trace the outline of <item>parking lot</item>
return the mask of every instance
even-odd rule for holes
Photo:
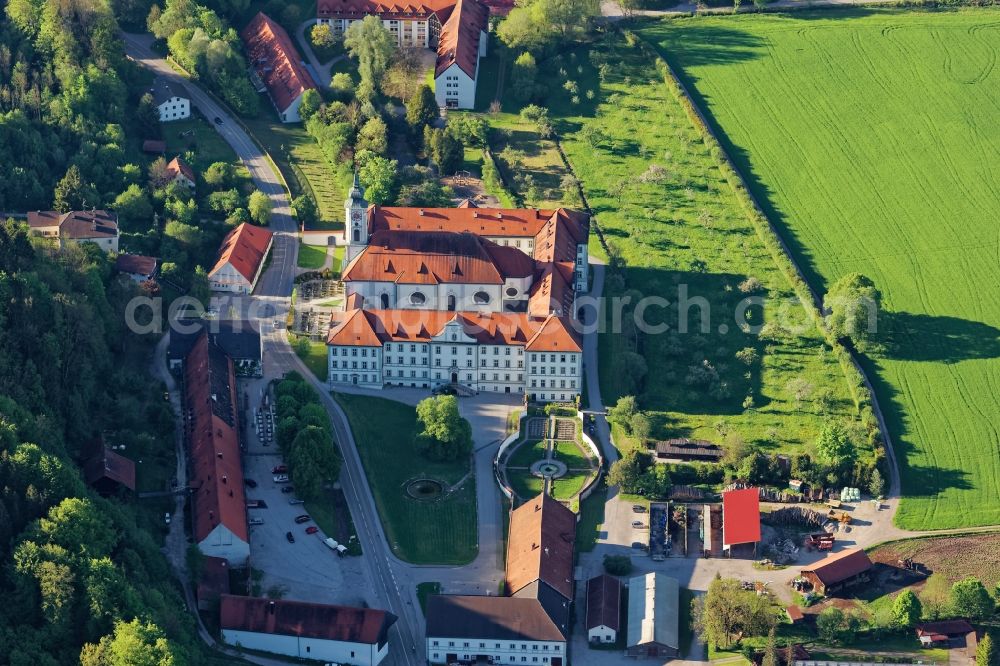
[[[245,477],[254,481],[258,486],[246,489],[247,500],[263,500],[268,508],[249,509],[250,520],[261,519],[263,524],[251,526],[251,567],[264,573],[260,583],[260,593],[279,592],[286,598],[316,602],[361,605],[371,601],[360,557],[339,557],[323,542],[327,536],[320,530],[310,536],[305,530],[315,524],[311,521],[296,525],[295,518],[307,512],[301,504],[290,504],[295,493],[282,493],[281,489],[291,484],[275,482],[273,468],[284,463],[273,439],[273,424],[269,440],[267,408],[261,418],[262,429],[254,428],[266,383],[262,380],[250,380],[240,387],[249,397],[247,448],[244,458]],[[290,544],[286,537],[289,531],[296,541]]]

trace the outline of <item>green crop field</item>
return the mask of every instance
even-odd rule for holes
[[[934,12],[859,9],[851,11],[686,19],[647,24],[639,33],[657,46],[722,133],[720,138],[767,212],[782,231],[812,285],[820,291],[846,273],[861,272],[871,277],[885,294],[887,345],[869,364],[902,465],[904,499],[897,518],[901,527],[926,529],[1000,523],[1000,441],[996,417],[1000,412],[1000,247],[1000,173],[996,168],[1000,147],[997,111],[1000,106],[1000,11],[990,9]]]

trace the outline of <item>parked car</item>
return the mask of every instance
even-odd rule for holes
[[[278,474],[273,476],[273,481],[276,483],[288,483],[290,480],[288,474]]]
[[[272,471],[273,474],[283,474],[288,472],[287,466],[283,464],[273,466]]]
[[[646,544],[642,542],[633,542],[630,546],[634,549],[645,550],[648,548],[647,544]]]
[[[214,116],[214,123],[217,125],[222,125],[224,120],[220,117],[216,116],[215,118]]]
[[[296,505],[303,504],[304,500],[297,498],[290,498],[289,500],[289,504],[292,505]]]
[[[294,519],[296,524],[301,524],[309,521],[312,519],[306,514],[301,514]]]
[[[166,525],[170,525],[171,521],[171,516],[169,512],[165,512],[165,523]]]
[[[294,543],[295,541],[294,536],[291,531],[287,531],[289,532],[286,532],[286,538],[289,543]]]
[[[633,505],[632,510],[635,513],[644,513],[646,512],[646,508],[642,505],[635,504],[637,505]]]
[[[641,521],[636,520],[632,522],[632,527],[638,529],[642,529],[647,527],[646,524]]]
[[[267,503],[263,500],[248,499],[246,503],[247,508],[267,508]]]
[[[294,487],[292,486],[284,486],[281,488],[281,492],[286,494],[294,492]]]
[[[254,517],[249,519],[249,521],[248,521],[250,525],[262,525],[264,524],[264,520],[258,517]]]
[[[249,478],[245,478],[245,483],[248,487],[252,488],[256,488],[258,484],[255,480]]]
[[[318,527],[314,526],[310,526],[305,529],[306,534],[314,534],[318,532]]]

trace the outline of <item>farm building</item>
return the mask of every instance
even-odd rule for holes
[[[193,190],[196,186],[196,174],[189,164],[183,160],[180,156],[176,156],[171,161],[167,163],[166,171],[166,175],[171,183],[175,183],[181,186]]]
[[[220,628],[223,640],[231,645],[304,659],[364,666],[376,666],[388,655],[388,630],[396,620],[395,616],[382,610],[240,596],[222,595],[220,606]]]
[[[864,550],[855,548],[846,550],[830,555],[808,568],[803,568],[801,575],[810,582],[817,593],[825,595],[832,595],[862,580],[867,572],[872,568],[872,563]]]
[[[511,512],[506,567],[506,588],[512,597],[537,599],[565,637],[570,633],[570,607],[574,598],[574,580],[573,571],[576,516],[572,511],[548,495],[542,494]]]
[[[631,578],[629,582],[629,592],[626,655],[634,657],[646,657],[675,658],[679,656],[679,593],[680,587],[677,580],[661,573],[650,573]]]
[[[926,648],[940,646],[958,646],[964,641],[966,649],[970,657],[975,657],[975,653],[978,642],[976,632],[967,620],[951,620],[923,624],[916,627],[916,635],[922,646]]]
[[[237,404],[235,375],[232,362],[219,347],[211,342],[207,333],[203,333],[195,342],[184,363],[185,412],[189,415],[185,436],[188,442],[191,472],[190,479],[194,539],[203,554],[226,559],[232,565],[243,566],[250,554],[243,475],[237,429]]]
[[[134,461],[113,451],[102,443],[84,467],[84,473],[87,484],[95,489],[100,495],[108,495],[113,494],[122,488],[134,491],[136,487],[135,465]]]
[[[154,257],[126,253],[118,255],[114,264],[114,269],[118,272],[127,276],[134,281],[140,283],[154,279],[157,273],[158,259]]]
[[[169,367],[173,371],[182,367],[185,359],[203,332],[207,331],[210,343],[218,346],[233,362],[237,376],[261,376],[262,346],[260,332],[254,328],[255,324],[246,320],[215,319],[207,320],[200,318],[182,318],[173,321],[167,353]]]
[[[27,213],[27,222],[32,234],[55,242],[60,249],[72,244],[78,244],[87,242],[94,243],[107,252],[118,252],[119,238],[118,216],[112,211],[94,209],[90,210],[72,211],[63,213],[56,211],[31,211]]]
[[[224,239],[219,251],[219,257],[215,265],[208,274],[211,290],[247,294],[252,292],[262,271],[265,258],[272,245],[272,233],[266,229],[243,223],[231,231]]]
[[[733,555],[733,546],[740,546],[737,552],[751,554],[755,554],[757,544],[761,538],[761,529],[759,499],[759,492],[756,487],[727,491],[722,494],[723,505],[722,528],[722,540],[723,550]]]
[[[621,582],[616,578],[605,574],[593,578],[588,582],[587,591],[586,625],[588,641],[592,643],[615,643],[620,629],[621,601]]]
[[[724,454],[722,448],[705,440],[693,440],[686,438],[677,438],[664,441],[658,441],[655,445],[655,457],[657,461],[668,462],[718,462]]]
[[[539,666],[564,666],[567,652],[566,633],[558,627],[537,599],[508,597],[443,595],[429,596],[427,604],[426,657],[430,664],[511,664],[531,661]]]
[[[266,89],[282,123],[300,122],[299,108],[304,91],[316,89],[316,85],[309,73],[303,65],[299,54],[287,32],[263,12],[258,12],[241,33],[250,66],[253,71],[252,81],[259,82],[258,92]]]

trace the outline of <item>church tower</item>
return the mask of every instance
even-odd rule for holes
[[[347,246],[346,261],[350,261],[355,256],[368,244],[369,236],[369,227],[367,217],[368,202],[364,198],[364,189],[360,184],[357,171],[355,171],[353,184],[345,200],[345,241]]]

